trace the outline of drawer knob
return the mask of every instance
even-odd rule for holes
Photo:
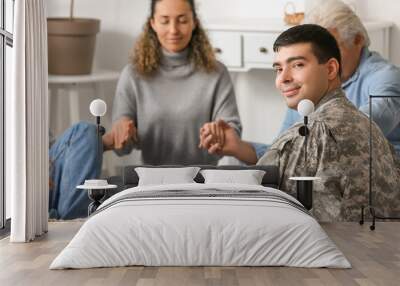
[[[222,49],[218,48],[214,48],[214,52],[217,54],[222,54]]]
[[[260,53],[268,54],[266,53],[268,53],[268,49],[264,47],[262,47],[259,49]]]

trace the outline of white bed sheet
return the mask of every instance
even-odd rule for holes
[[[135,192],[174,190],[194,190],[215,189],[223,191],[242,190],[260,190],[273,194],[278,194],[296,202],[294,198],[278,190],[261,186],[220,184],[193,184],[136,187],[117,194],[102,204],[99,209],[105,209],[89,218],[68,245],[51,264],[49,269],[105,267],[136,265],[155,266],[277,266],[351,268],[350,264],[343,254],[331,240],[313,217],[287,204],[255,198],[193,198],[187,197],[131,200],[113,204],[119,198]]]

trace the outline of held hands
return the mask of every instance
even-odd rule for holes
[[[214,154],[221,151],[221,150],[224,145],[225,137],[224,132],[221,121],[219,120],[220,121],[205,123],[200,129],[200,139],[199,148],[202,148],[207,149],[210,154]]]
[[[112,127],[110,132],[106,133],[103,137],[104,150],[122,149],[131,139],[133,142],[137,142],[137,129],[134,124],[133,120],[128,117],[122,117],[114,123]]]
[[[229,124],[222,120],[218,120],[214,122],[205,123],[202,128],[201,126],[200,133],[200,141],[199,148],[208,149],[209,154],[213,154],[234,156],[239,149],[240,138],[235,130]]]

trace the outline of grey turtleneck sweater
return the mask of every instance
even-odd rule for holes
[[[204,123],[214,121],[218,119],[223,119],[236,129],[239,134],[241,133],[241,125],[233,88],[228,71],[222,64],[218,63],[217,71],[208,73],[195,69],[194,65],[187,60],[188,50],[174,54],[164,51],[161,65],[156,74],[149,78],[144,78],[137,74],[132,65],[128,65],[123,69],[118,83],[113,105],[113,122],[125,115],[133,119],[138,130],[139,143],[135,145],[142,151],[143,163],[156,165],[163,164],[216,164],[219,158],[208,154],[206,150],[198,149],[199,139],[199,131]],[[132,152],[133,144],[129,144],[124,149],[117,152],[120,156]]]

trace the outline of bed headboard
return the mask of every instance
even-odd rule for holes
[[[263,186],[278,188],[279,182],[279,171],[277,166],[267,165],[242,166],[238,165],[223,165],[219,166],[207,165],[196,165],[202,169],[209,169],[232,170],[246,170],[251,169],[262,170],[267,171],[263,178],[262,183]],[[138,165],[132,165],[130,166],[125,166],[123,169],[122,179],[123,189],[137,186],[139,178],[135,170],[136,167],[147,167],[151,168],[164,167],[171,167],[169,168],[178,167],[184,167],[180,165],[164,165],[160,166]],[[198,173],[194,180],[199,183],[204,183],[204,179],[200,173]]]

